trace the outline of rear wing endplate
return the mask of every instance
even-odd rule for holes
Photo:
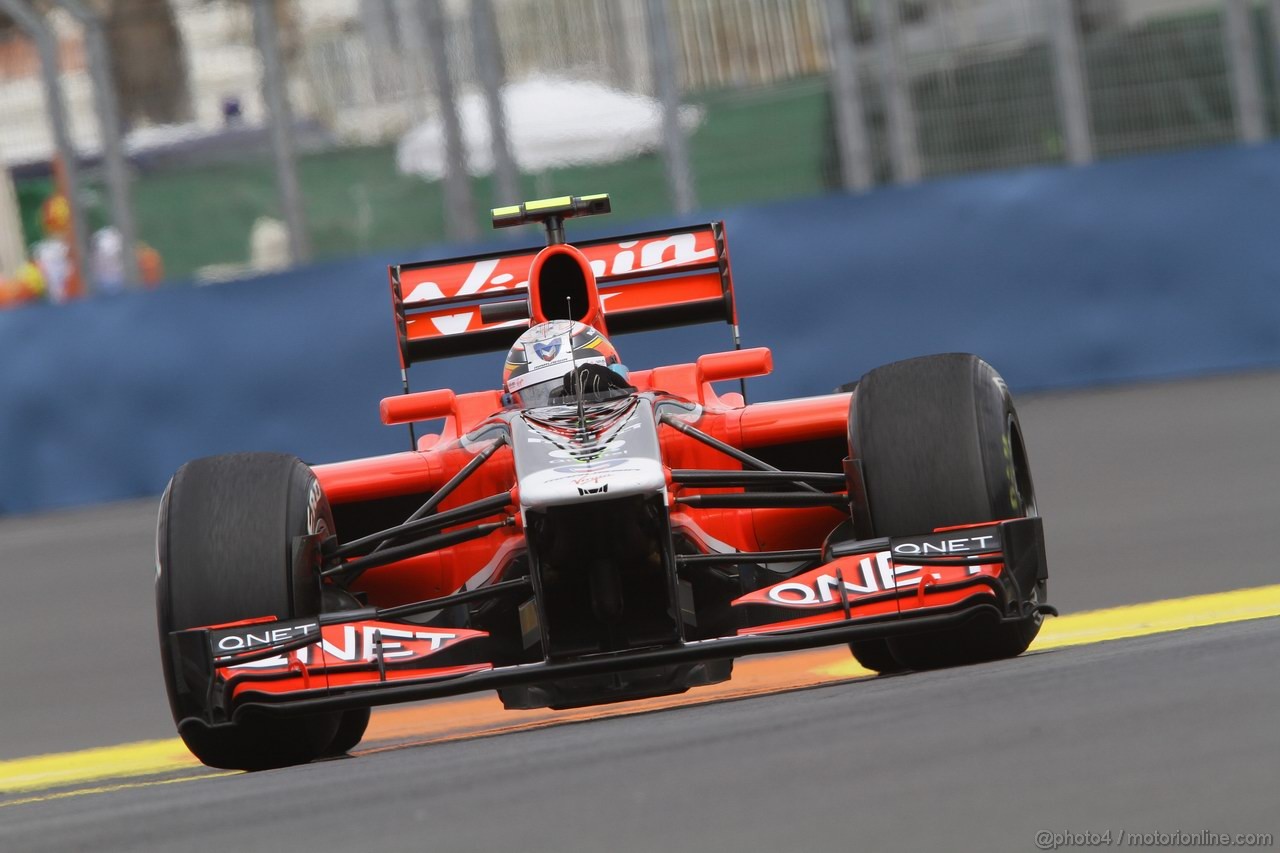
[[[723,222],[573,243],[591,263],[609,334],[629,333],[683,325],[722,321],[737,327],[736,308]],[[527,302],[528,274],[539,247],[436,261],[393,265],[389,273],[402,368],[418,362],[453,356],[506,350],[529,324],[523,305]]]

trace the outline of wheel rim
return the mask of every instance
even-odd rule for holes
[[[1007,428],[1007,432],[1010,448],[1012,469],[1011,486],[1017,497],[1017,506],[1025,517],[1038,517],[1039,513],[1025,447],[1016,421],[1010,416]]]

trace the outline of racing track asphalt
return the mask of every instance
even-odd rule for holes
[[[1280,652],[1280,619],[1267,619],[1042,653],[982,667],[892,677],[468,741],[398,749],[280,771],[212,778],[8,807],[0,815],[0,849],[19,851],[393,851],[644,851],[1035,850],[1036,832],[1280,832],[1276,804],[1280,685],[1274,675]]]
[[[183,836],[224,849],[308,849],[495,849],[507,842],[531,849],[774,849],[915,847],[1033,849],[1032,829],[1103,831],[1100,822],[1131,829],[1276,831],[1276,669],[1280,629],[1272,620],[1037,654],[1017,661],[945,673],[919,674],[473,741],[399,750],[295,770],[213,779],[6,808],[0,816],[0,849],[170,849]],[[1276,583],[1276,518],[1280,516],[1280,372],[1026,397],[1019,405],[1047,529],[1052,602],[1069,611]],[[173,735],[158,673],[151,605],[153,500],[0,521],[4,619],[0,621],[0,759]],[[364,830],[383,840],[347,845]],[[1001,742],[1004,721],[1013,721],[1014,740]]]

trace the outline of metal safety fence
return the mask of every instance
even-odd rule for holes
[[[1123,154],[1269,138],[1277,133],[1278,0],[0,0],[0,158],[0,304],[154,285],[163,280],[217,281],[343,255],[480,238],[489,206],[542,195],[610,191],[618,216],[644,217],[920,180],[955,173],[1053,163],[1083,163]]]

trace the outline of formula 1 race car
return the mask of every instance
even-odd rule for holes
[[[412,451],[312,467],[289,455],[244,453],[195,460],[178,469],[162,498],[157,537],[157,609],[165,679],[177,729],[196,757],[212,766],[255,770],[345,753],[361,740],[373,706],[493,689],[507,708],[567,708],[675,693],[729,679],[737,656],[847,643],[861,665],[883,674],[1014,657],[1028,648],[1046,613],[1046,557],[1019,420],[1005,382],[989,365],[971,354],[932,355],[878,367],[842,393],[756,404],[724,386],[771,372],[769,349],[740,349],[725,229],[718,223],[567,245],[565,219],[610,211],[607,195],[540,200],[493,211],[494,226],[542,223],[546,247],[391,267],[390,282],[403,377],[415,362],[470,353],[507,351],[503,389],[465,394],[431,389],[390,398],[380,404],[384,423],[410,425]],[[736,349],[702,355],[696,362],[627,371],[607,336],[712,320],[731,324]],[[413,423],[442,420],[440,431],[416,437]]]

